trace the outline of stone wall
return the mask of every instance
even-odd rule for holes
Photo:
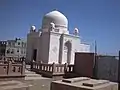
[[[15,80],[20,78],[23,79],[24,79],[25,75],[25,62],[24,61],[21,63],[14,62],[14,63],[11,61],[0,61],[0,80],[8,80],[15,79]]]
[[[96,69],[97,68],[96,70],[97,78],[101,79],[105,79],[113,81],[118,81],[118,63],[119,59],[118,61],[115,57],[111,56],[98,56],[97,59]]]
[[[93,76],[93,72],[94,58],[94,53],[85,53],[81,52],[83,53],[75,53],[75,61],[74,68],[74,72],[80,76],[94,77]]]

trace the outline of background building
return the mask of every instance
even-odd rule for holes
[[[18,39],[16,38],[15,40],[11,40],[1,41],[0,50],[0,54],[1,56],[10,57],[14,57],[18,58],[22,57],[26,57],[26,45],[27,47],[26,41],[27,43],[26,39]]]
[[[6,48],[6,41],[0,41],[0,58],[2,58],[2,56],[5,56]]]

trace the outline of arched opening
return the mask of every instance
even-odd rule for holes
[[[33,49],[33,55],[32,60],[36,61],[37,55],[37,49]]]
[[[65,50],[67,54],[67,63],[70,64],[71,60],[71,55],[72,45],[70,41],[67,41],[65,44]]]

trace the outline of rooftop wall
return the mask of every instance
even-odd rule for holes
[[[81,52],[83,53],[75,53],[75,58],[74,71],[75,73],[80,75],[81,76],[93,77],[93,72],[94,58],[94,53],[85,53]]]

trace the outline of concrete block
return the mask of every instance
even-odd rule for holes
[[[92,79],[85,77],[81,77],[77,78],[74,78],[62,80],[57,81],[53,81],[51,84],[51,90],[118,90],[118,83],[107,81],[109,80],[98,80]]]

